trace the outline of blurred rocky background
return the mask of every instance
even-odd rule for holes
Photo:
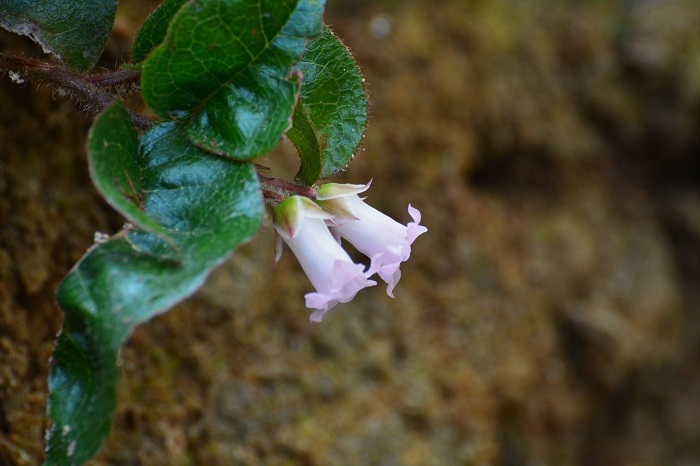
[[[310,325],[302,297],[311,287],[289,252],[273,270],[273,236],[268,220],[256,239],[215,272],[199,293],[170,312],[140,327],[123,350],[119,406],[112,435],[91,465],[533,465],[700,466],[700,5],[697,0],[536,1],[532,0],[328,0],[327,22],[353,50],[367,80],[371,117],[364,144],[341,181],[358,183],[374,179],[367,201],[405,222],[409,202],[420,209],[429,232],[418,239],[392,301],[380,287],[363,291],[352,303],[336,307],[320,324]],[[92,115],[45,88],[14,84],[6,75],[0,79],[0,465],[33,465],[41,462],[48,360],[62,317],[52,298],[56,285],[92,242],[94,231],[117,232],[122,222],[98,196],[88,180],[84,143]],[[123,1],[101,66],[109,70],[126,60],[134,33],[157,2]],[[38,54],[33,44],[2,31],[0,48]],[[294,154],[285,143],[263,162],[272,166]]]

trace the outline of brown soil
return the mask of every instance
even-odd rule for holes
[[[92,465],[622,465],[700,465],[700,49],[700,10],[694,0],[665,0],[653,2],[405,1],[329,1],[328,23],[351,46],[367,80],[372,114],[365,142],[342,181],[361,182],[375,178],[367,201],[404,221],[408,202],[421,209],[430,232],[418,239],[392,301],[380,287],[362,292],[354,302],[334,309],[319,325],[309,325],[302,297],[310,286],[290,253],[272,270],[273,240],[269,224],[212,276],[198,295],[137,329],[123,351],[119,407],[112,434]],[[41,462],[48,360],[62,317],[52,298],[58,282],[91,243],[94,231],[115,232],[122,223],[90,186],[83,148],[91,117],[49,90],[16,85],[6,76],[0,81],[0,465],[32,465]],[[110,66],[126,55],[131,38],[150,7],[143,2],[124,2],[103,64]],[[27,42],[2,32],[0,48],[33,50]]]

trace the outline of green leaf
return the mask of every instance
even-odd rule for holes
[[[309,186],[314,184],[321,174],[321,149],[318,137],[313,125],[303,107],[303,100],[299,99],[294,111],[293,120],[293,127],[288,130],[286,134],[296,147],[300,155],[301,161],[301,165],[296,177],[297,180]]]
[[[190,141],[208,152],[241,160],[249,160],[268,152],[277,144],[282,133],[288,128],[299,85],[291,69],[303,53],[307,39],[320,33],[324,0],[202,0],[185,4],[175,15],[163,43],[154,49],[145,62],[142,71],[142,87],[145,100],[155,113],[165,118],[188,118],[188,137]]]
[[[45,465],[81,465],[93,456],[109,432],[116,404],[117,361],[120,348],[135,326],[172,306],[193,293],[203,282],[211,270],[225,259],[234,247],[250,238],[258,230],[263,214],[263,205],[256,174],[251,163],[237,162],[206,154],[188,143],[182,126],[174,122],[166,122],[153,127],[141,140],[140,163],[146,215],[156,218],[178,247],[181,259],[175,262],[168,254],[169,248],[159,236],[142,231],[123,232],[88,252],[59,286],[57,300],[66,317],[53,355],[49,381],[48,414],[52,421],[47,440]]]
[[[88,71],[94,66],[100,56],[111,31],[117,6],[117,0],[82,0],[60,1],[38,0],[3,0],[0,9],[0,26],[17,34],[30,36],[43,47],[44,51],[52,54],[64,61],[67,65],[80,71]]]
[[[300,104],[296,106],[293,121],[293,128],[287,132],[287,136],[295,145],[301,157],[301,167],[297,175],[298,180],[310,186],[320,177],[329,178],[347,166],[361,142],[367,121],[367,109],[368,103],[363,80],[359,70],[350,52],[344,45],[326,26],[323,33],[309,42],[302,60],[294,69],[302,74],[302,84]]]
[[[168,26],[172,18],[179,9],[187,0],[165,0],[162,4],[157,7],[148,17],[141,28],[136,35],[132,49],[132,62],[137,63],[143,61],[154,48],[162,43],[166,35]]]
[[[111,105],[97,117],[90,131],[88,138],[89,169],[92,180],[98,190],[107,201],[111,205],[136,226],[142,229],[159,234],[167,238],[167,234],[154,218],[150,217],[143,212],[144,193],[142,183],[142,175],[138,157],[139,145],[138,136],[125,106],[120,100]]]

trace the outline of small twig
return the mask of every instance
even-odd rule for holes
[[[265,176],[258,173],[258,177],[261,183],[281,189],[288,192],[310,198],[311,199],[315,199],[317,195],[316,191],[310,188],[298,185],[294,183],[275,178]]]
[[[82,75],[83,79],[99,86],[105,88],[136,82],[140,76],[140,72],[135,70],[118,70],[118,71],[89,75]]]
[[[69,92],[76,99],[92,104],[99,111],[107,107],[117,96],[108,89],[133,82],[138,78],[139,72],[132,70],[119,70],[114,72],[91,75],[77,73],[62,66],[4,52],[0,52],[0,71],[5,71],[28,81],[49,83]],[[153,125],[152,121],[132,110],[128,110],[134,124],[141,129],[146,129]]]

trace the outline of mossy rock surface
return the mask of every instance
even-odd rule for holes
[[[371,99],[370,122],[361,151],[339,181],[358,183],[375,178],[367,201],[404,221],[408,202],[419,208],[430,231],[418,239],[391,301],[380,287],[362,291],[354,301],[331,311],[320,325],[310,325],[302,296],[311,287],[290,253],[272,270],[273,240],[269,226],[215,273],[196,296],[138,329],[123,350],[119,408],[111,437],[91,465],[350,465],[694,464],[700,457],[700,428],[693,413],[700,413],[700,162],[700,12],[695,1],[623,2],[462,2],[357,2],[330,1],[327,21],[351,48],[363,70]],[[114,233],[122,224],[89,184],[83,146],[91,118],[45,90],[19,86],[0,77],[0,411],[0,465],[33,465],[41,460],[48,360],[62,317],[52,298],[57,283],[91,243],[94,231]],[[123,1],[106,61],[125,55],[147,3]],[[2,32],[1,48],[30,47]],[[293,158],[289,146],[278,151]]]

